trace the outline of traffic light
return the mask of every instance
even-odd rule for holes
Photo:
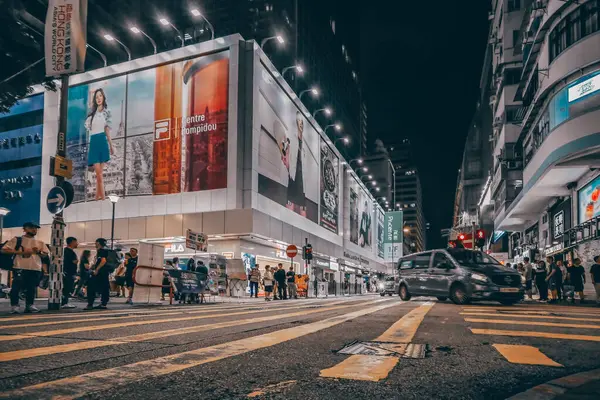
[[[482,229],[478,229],[476,233],[476,239],[475,243],[478,248],[483,248],[485,245],[485,233]]]
[[[313,259],[313,253],[312,255],[313,248],[312,250],[312,245],[308,244],[307,243],[304,247],[303,245],[303,259],[308,260],[310,260],[309,261]]]
[[[462,233],[458,235],[458,240],[463,241],[466,239],[466,235]]]

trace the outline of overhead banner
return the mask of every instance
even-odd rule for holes
[[[385,233],[384,228],[384,213],[379,207],[376,211],[377,219],[377,256],[383,259],[385,255],[384,246],[384,237]]]
[[[395,262],[398,258],[402,256],[403,228],[403,211],[395,211],[393,212],[386,212],[384,219],[384,243],[385,257],[386,261]]]
[[[339,161],[337,157],[325,142],[321,139],[321,198],[320,225],[331,231],[338,234],[338,201],[339,179]]]
[[[45,24],[45,54],[46,76],[53,76],[63,75],[83,71],[86,53],[87,37],[87,0],[49,0]]]

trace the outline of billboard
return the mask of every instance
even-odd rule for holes
[[[598,176],[578,191],[579,224],[585,222],[594,217],[600,215],[600,176]]]
[[[321,165],[320,169],[321,173],[320,180],[320,225],[334,233],[338,234],[339,198],[339,160],[335,154],[325,142],[321,139]]]
[[[384,243],[385,259],[393,262],[402,256],[403,228],[403,211],[395,211],[393,212],[386,212],[384,219]]]
[[[371,201],[369,196],[352,176],[348,176],[349,206],[349,225],[350,241],[355,244],[370,251],[372,248],[372,214]]]
[[[29,221],[39,223],[41,190],[44,95],[40,94],[22,99],[5,114],[0,114],[0,207],[6,208],[11,211],[3,220],[4,227],[18,227]]]
[[[319,181],[319,170],[320,148],[319,135],[316,130],[266,68],[261,63],[259,80],[258,119],[260,126],[258,150],[258,193],[317,224],[319,217],[318,205],[320,196]]]
[[[229,68],[229,50],[102,80],[71,87],[69,91],[67,139],[67,156],[73,160],[73,184],[75,191],[75,202],[102,200],[109,194],[124,196],[155,195],[227,188],[227,159]]]
[[[378,208],[376,211],[377,221],[377,256],[383,259],[385,254],[384,249],[384,214],[382,210]]]

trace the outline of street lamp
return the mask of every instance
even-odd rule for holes
[[[165,26],[170,25],[179,35],[179,37],[181,41],[181,47],[184,47],[185,45],[183,36],[179,29],[173,25],[170,21],[163,17],[161,18],[159,18],[159,22],[163,25]]]
[[[334,123],[336,124],[331,124],[326,126],[324,130],[324,131],[326,134],[328,129],[333,127],[338,132],[340,132],[342,129],[342,125],[339,123]]]
[[[299,64],[294,64],[296,65],[289,66],[284,68],[281,74],[283,78],[285,74],[288,70],[290,70],[295,69],[297,73],[302,74],[304,71],[303,66]]]
[[[313,114],[313,118],[320,112],[324,112],[327,116],[331,116],[332,115],[332,111],[331,108],[327,107],[316,110]]]
[[[215,31],[213,26],[201,12],[197,9],[191,9],[190,11],[193,16],[196,17],[201,17],[206,22],[209,27],[209,28],[211,31],[211,40],[214,40],[215,35]]]
[[[155,41],[147,34],[136,26],[130,26],[130,30],[134,33],[137,34],[141,34],[148,38],[152,45],[154,49],[154,54],[157,54],[157,47]]]
[[[350,141],[349,137],[346,136],[346,137],[336,139],[334,142],[334,146],[338,141],[343,141],[344,144],[347,145],[351,142]]]
[[[6,208],[2,207],[0,207],[0,243],[2,243],[3,235],[3,221],[4,217],[10,213],[10,210]]]
[[[318,88],[314,87],[311,87],[310,89],[304,90],[300,92],[299,97],[300,101],[302,101],[302,96],[305,94],[310,92],[313,96],[314,97],[318,97],[320,93]]]
[[[131,53],[128,47],[126,46],[120,41],[114,37],[109,34],[105,34],[104,37],[104,39],[110,42],[114,41],[120,44],[125,50],[128,56],[128,61],[131,61]]]
[[[264,49],[264,45],[268,42],[272,40],[277,40],[280,44],[284,44],[285,43],[285,39],[280,35],[276,35],[274,36],[268,37],[262,40],[260,45],[261,49]]]
[[[119,201],[120,197],[116,195],[109,195],[108,197],[112,204],[112,211],[111,232],[111,249],[114,249],[114,234],[115,214],[115,207],[117,202]]]
[[[107,65],[107,60],[106,56],[97,49],[94,47],[88,44],[86,44],[86,47],[91,49],[99,55],[103,61],[105,68]]]

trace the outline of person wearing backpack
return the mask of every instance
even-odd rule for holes
[[[31,222],[27,222],[22,226],[25,233],[22,237],[16,237],[10,240],[2,247],[1,252],[4,255],[12,256],[13,278],[10,294],[11,308],[11,314],[19,314],[19,294],[22,290],[25,292],[26,302],[25,313],[36,313],[40,311],[34,305],[35,296],[40,279],[40,273],[43,272],[46,276],[48,272],[48,258],[49,250],[46,244],[42,241],[35,239],[40,225]]]
[[[88,285],[87,295],[88,305],[83,310],[102,309],[106,309],[109,300],[110,288],[109,276],[115,268],[110,266],[108,260],[111,256],[111,250],[106,247],[107,240],[103,238],[98,238],[95,242],[95,246],[97,251],[96,256],[96,261],[94,265],[91,269],[91,276]],[[93,304],[95,300],[97,291],[101,296],[101,304],[94,307]]]

